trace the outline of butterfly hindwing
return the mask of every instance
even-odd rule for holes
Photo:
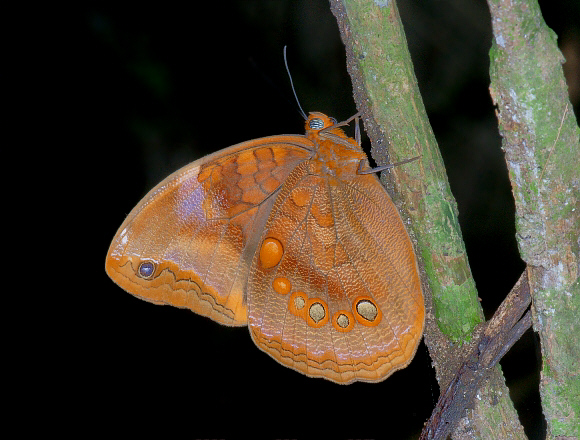
[[[323,377],[339,383],[349,383],[353,381],[379,381],[407,365],[415,351],[423,329],[423,305],[416,264],[410,241],[395,206],[374,175],[358,175],[354,173],[346,180],[327,174],[316,174],[306,162],[293,171],[278,195],[261,241],[278,240],[281,249],[279,261],[271,267],[271,263],[263,264],[260,251],[255,254],[248,285],[250,332],[255,343],[279,362],[310,376]],[[280,283],[292,286],[289,290],[279,288]]]

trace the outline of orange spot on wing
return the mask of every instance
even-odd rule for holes
[[[272,286],[275,291],[280,294],[283,295],[290,293],[292,286],[291,282],[287,278],[279,277],[273,281]]]
[[[310,203],[311,197],[311,193],[308,189],[304,188],[297,188],[292,191],[292,195],[291,196],[292,200],[297,206],[301,207],[305,206]]]
[[[319,225],[328,228],[334,226],[334,217],[331,211],[322,211],[319,206],[318,207],[315,203],[312,207],[311,211],[314,217]]]
[[[267,268],[271,268],[277,265],[280,261],[283,255],[284,249],[281,242],[274,238],[266,238],[263,242],[260,251],[260,260],[262,267]]]

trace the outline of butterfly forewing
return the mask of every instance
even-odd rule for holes
[[[187,308],[227,325],[246,325],[246,309],[245,286],[248,272],[263,226],[267,219],[278,190],[295,167],[312,155],[307,140],[302,136],[278,136],[260,139],[237,145],[198,160],[171,175],[149,192],[129,215],[118,231],[109,249],[106,264],[107,273],[116,283],[129,292],[151,302]]]

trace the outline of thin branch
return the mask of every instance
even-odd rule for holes
[[[529,310],[521,317],[530,304],[531,300],[527,268],[487,325],[479,341],[473,348],[449,384],[445,392],[441,395],[435,408],[421,435],[420,440],[444,440],[454,429],[458,421],[464,414],[466,408],[473,406],[474,399],[478,391],[491,372],[493,368],[501,358],[531,325],[531,314]]]

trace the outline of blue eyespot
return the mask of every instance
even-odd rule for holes
[[[138,276],[145,279],[151,278],[154,275],[155,271],[155,266],[154,262],[150,261],[143,261],[139,266],[137,272]]]

